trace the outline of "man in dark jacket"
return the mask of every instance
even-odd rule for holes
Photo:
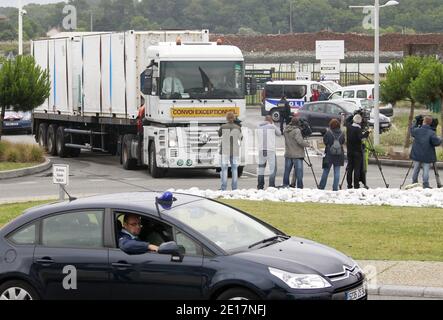
[[[361,186],[359,185],[361,173],[363,157],[363,149],[362,140],[369,136],[369,131],[364,133],[361,128],[362,118],[358,113],[353,118],[353,124],[347,127],[347,156],[348,160],[347,173],[347,179],[348,189],[353,189],[353,181],[354,183],[354,188],[357,189]]]
[[[288,125],[290,121],[291,117],[291,108],[289,103],[286,98],[286,96],[283,96],[279,102],[277,106],[278,106],[280,113],[280,130],[283,134],[284,126],[284,124]]]
[[[443,142],[436,134],[431,125],[433,121],[432,117],[426,116],[423,121],[423,124],[420,128],[415,125],[411,126],[411,135],[414,139],[414,141],[411,152],[410,157],[414,162],[414,169],[412,179],[414,184],[418,182],[418,177],[421,167],[423,167],[423,188],[430,188],[429,179],[430,164],[437,162],[435,148]]]
[[[128,254],[142,254],[151,251],[157,252],[158,248],[156,245],[153,245],[138,239],[138,235],[139,235],[142,227],[141,222],[141,217],[137,215],[133,214],[127,214],[124,216],[123,227],[119,234],[119,248]]]

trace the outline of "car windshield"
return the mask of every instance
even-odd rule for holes
[[[355,104],[351,102],[344,101],[339,103],[339,105],[348,113],[353,113],[359,109],[359,107]]]
[[[203,200],[179,206],[163,213],[176,219],[198,232],[227,252],[236,252],[240,250],[246,250],[248,246],[256,242],[275,236],[277,233],[273,230],[242,213],[236,210],[216,202],[208,200]]]
[[[240,99],[244,97],[244,78],[243,61],[171,61],[161,63],[160,72],[160,95],[161,99],[172,99],[176,100],[183,99]]]

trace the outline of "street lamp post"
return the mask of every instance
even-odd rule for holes
[[[374,78],[374,141],[374,145],[379,145],[380,141],[380,114],[379,110],[380,94],[380,34],[380,8],[398,5],[399,3],[398,1],[390,0],[385,5],[380,6],[380,0],[374,0],[374,6],[348,6],[351,8],[372,8],[374,13]]]
[[[24,13],[22,5],[22,0],[18,0],[18,44],[19,48],[18,49],[18,53],[19,55],[23,55],[23,13]]]

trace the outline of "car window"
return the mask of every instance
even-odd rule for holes
[[[343,96],[343,98],[353,98],[355,97],[355,93],[354,90],[347,90],[349,91],[344,91]]]
[[[344,109],[346,113],[353,113],[358,110],[359,110],[359,107],[354,103],[346,101],[343,101],[339,103],[340,107]]]
[[[310,105],[310,111],[312,112],[321,113],[325,113],[326,111],[326,105],[323,103],[319,104],[314,104]]]
[[[288,99],[300,99],[304,98],[307,92],[307,86],[303,85],[288,85],[284,86],[284,94],[286,95]]]
[[[328,104],[326,108],[327,112],[327,113],[337,115],[339,115],[344,112],[343,111],[340,107],[334,104]]]
[[[275,231],[265,225],[238,211],[225,205],[209,200],[202,200],[179,206],[162,213],[164,214],[173,217],[210,240],[224,250],[228,251],[234,251],[240,248],[243,249],[256,242],[276,235]]]
[[[172,227],[169,226],[154,219],[152,219],[142,215],[140,215],[141,219],[141,225],[140,234],[138,235],[138,239],[149,243],[158,246],[165,242],[172,241]],[[120,221],[116,223],[117,228],[116,233],[119,239],[119,233],[124,225],[124,216],[128,213],[122,212],[117,212],[117,220]]]
[[[329,98],[332,99],[340,99],[341,97],[342,92],[341,91],[333,93],[331,97]]]
[[[24,245],[27,244],[35,244],[36,242],[36,226],[37,225],[33,224],[22,228],[15,232],[10,236],[9,237],[10,240],[16,244]]]
[[[185,251],[185,255],[200,256],[202,255],[202,250],[201,246],[194,241],[186,235],[180,231],[177,231],[175,235],[177,245],[182,246],[184,247]]]
[[[95,211],[88,211],[64,213],[44,219],[42,225],[42,246],[67,247],[103,247],[103,210],[97,210]]]
[[[278,99],[282,98],[283,94],[283,86],[281,85],[267,85],[265,89],[265,97],[268,98],[278,98]]]
[[[367,97],[367,91],[365,90],[358,90],[357,93],[357,98],[364,99],[368,98]]]

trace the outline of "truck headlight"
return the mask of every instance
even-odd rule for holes
[[[269,267],[269,272],[273,275],[277,277],[287,284],[290,288],[299,289],[319,289],[324,288],[331,287],[331,285],[327,280],[320,276],[315,274],[296,274],[281,270],[275,268]]]
[[[176,129],[174,128],[169,128],[168,135],[168,141],[169,147],[177,147],[178,143],[178,139]]]

